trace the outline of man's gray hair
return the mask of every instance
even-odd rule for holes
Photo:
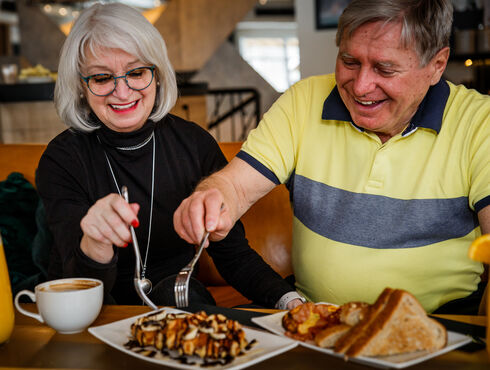
[[[355,30],[367,23],[379,21],[389,23],[401,22],[402,26],[401,40],[403,48],[413,46],[420,59],[420,64],[424,66],[443,48],[449,45],[453,16],[453,8],[451,0],[352,0],[341,15],[336,36],[336,43],[339,47],[342,37],[350,38]]]
[[[175,104],[177,97],[177,87],[175,73],[168,58],[165,42],[156,28],[148,22],[140,12],[129,6],[118,3],[109,4],[95,4],[83,12],[76,21],[61,50],[54,100],[58,114],[63,122],[68,126],[81,131],[90,132],[99,127],[90,116],[91,111],[87,101],[83,96],[83,87],[84,81],[79,77],[88,51],[96,55],[106,48],[113,49],[120,49],[136,57],[143,63],[156,66],[154,83],[158,83],[155,103],[149,118],[154,121],[159,121],[166,115]]]

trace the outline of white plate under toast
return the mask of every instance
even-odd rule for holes
[[[158,311],[154,311],[104,325],[89,328],[88,331],[97,338],[116,349],[145,361],[180,369],[204,369],[198,364],[181,363],[182,361],[164,355],[159,352],[153,357],[149,357],[133,351],[124,346],[131,337],[130,325],[139,317],[149,315]],[[250,342],[255,339],[256,341],[252,348],[236,358],[231,362],[225,365],[220,365],[206,366],[207,369],[242,369],[270,358],[287,351],[297,346],[297,342],[286,337],[280,337],[260,330],[244,327],[247,341]],[[165,311],[173,313],[184,312],[180,310],[171,308],[164,308]]]
[[[448,337],[447,343],[445,347],[438,351],[432,352],[422,351],[390,356],[366,357],[362,356],[356,357],[349,357],[348,361],[355,362],[379,368],[396,368],[400,369],[414,365],[453,350],[472,341],[471,337],[451,331],[447,331]],[[282,325],[282,319],[287,311],[269,315],[251,318],[253,322],[277,335],[287,338],[285,334],[285,330]],[[300,345],[340,358],[344,358],[343,354],[336,353],[331,349],[318,347],[313,341],[297,341]]]

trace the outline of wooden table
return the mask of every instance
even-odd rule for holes
[[[16,319],[14,331],[9,341],[0,347],[0,369],[157,369],[163,369],[164,367],[140,360],[112,348],[94,337],[86,331],[78,334],[66,335],[59,334],[47,326],[16,312]],[[367,369],[368,367],[358,364],[349,362],[312,350],[299,346],[287,352],[250,367],[252,369]],[[471,353],[456,350],[409,368],[411,369],[463,369],[467,370],[482,369],[490,370],[490,359],[485,350],[481,350]],[[103,307],[99,316],[93,325],[101,325],[143,313],[148,312],[148,308],[141,306],[109,306]],[[444,318],[456,319],[479,325],[485,325],[485,317],[469,316],[453,316],[445,315]],[[28,310],[35,311],[35,304],[23,304]]]

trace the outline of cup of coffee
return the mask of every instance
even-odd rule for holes
[[[23,314],[36,319],[41,322],[46,324],[62,334],[69,334],[81,332],[85,329],[97,318],[103,303],[103,284],[100,280],[88,278],[66,278],[42,283],[36,286],[34,293],[28,290],[23,290],[17,293],[14,303],[16,308]],[[37,306],[38,314],[23,309],[19,304],[19,300],[22,295],[27,295]]]

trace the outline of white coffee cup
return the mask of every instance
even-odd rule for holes
[[[41,322],[46,324],[62,334],[69,334],[81,332],[85,329],[97,318],[103,303],[103,284],[100,280],[88,278],[66,278],[42,283],[36,286],[34,293],[28,290],[23,290],[17,293],[15,300],[15,307],[23,314],[31,317]],[[26,295],[30,297],[33,302],[36,302],[39,314],[28,311],[22,308],[19,303],[19,299],[22,295]]]

